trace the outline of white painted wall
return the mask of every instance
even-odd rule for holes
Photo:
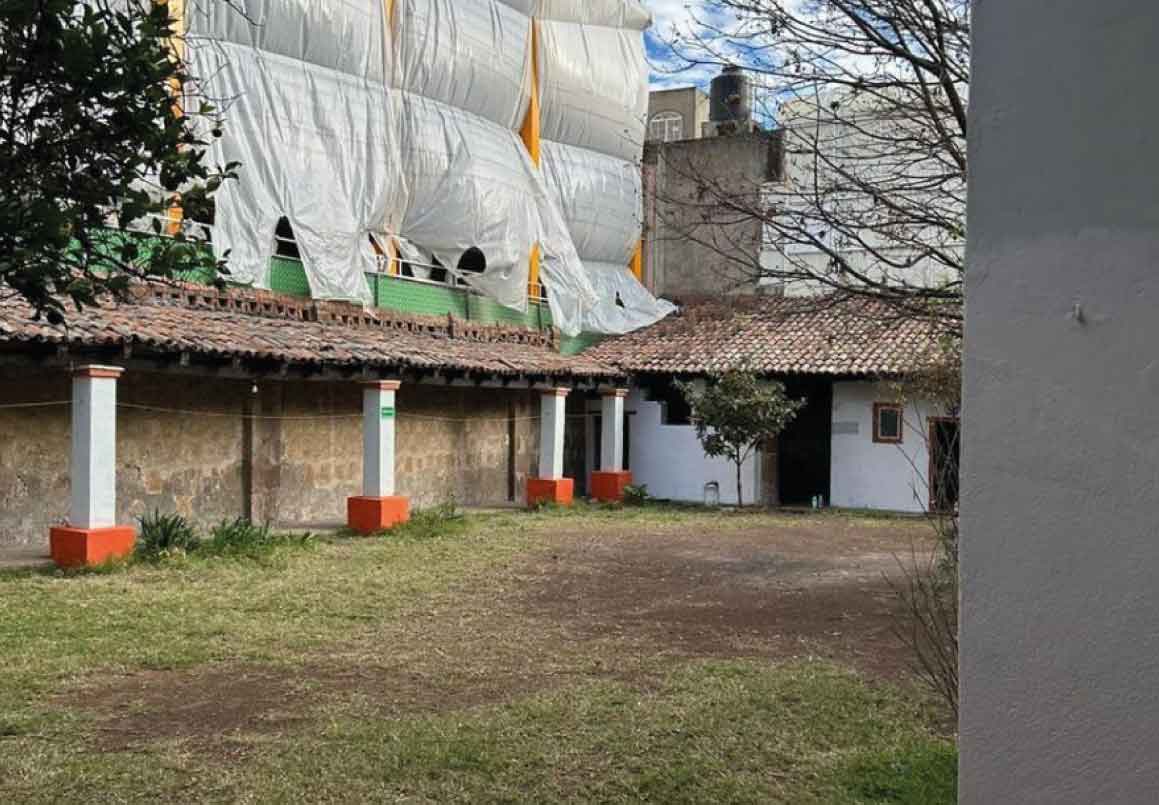
[[[704,484],[714,480],[719,483],[721,503],[736,504],[735,466],[727,460],[706,457],[692,426],[662,425],[662,403],[647,401],[638,389],[633,389],[627,401],[627,410],[635,414],[628,419],[631,430],[630,445],[630,463],[634,484],[647,486],[649,494],[655,497],[688,502],[704,502]],[[760,489],[759,476],[760,461],[756,452],[742,467],[745,504],[758,502]]]
[[[875,402],[890,402],[897,398],[879,384],[871,382],[839,382],[834,384],[832,421],[831,506],[875,509],[922,513],[928,506],[928,416],[942,414],[926,402],[909,402],[905,407],[903,417],[904,430],[902,444],[874,443],[873,438],[873,407]]]

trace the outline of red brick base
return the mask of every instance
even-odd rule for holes
[[[590,494],[593,499],[602,502],[615,502],[624,500],[624,488],[632,484],[632,474],[628,471],[615,471],[601,472],[597,471],[591,474]]]
[[[405,497],[348,497],[348,527],[364,536],[384,531],[409,520],[409,499]]]
[[[568,506],[572,504],[574,495],[574,480],[569,478],[547,479],[532,479],[527,480],[527,500],[529,507],[544,503],[553,503],[559,505]]]
[[[73,567],[99,565],[111,559],[122,558],[132,553],[135,544],[136,534],[134,527],[115,526],[102,528],[88,529],[65,527],[53,527],[50,531],[50,550],[53,561],[60,567]]]

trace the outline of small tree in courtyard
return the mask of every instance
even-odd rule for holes
[[[805,399],[790,400],[782,383],[762,380],[752,373],[745,371],[731,371],[710,382],[702,388],[694,383],[683,382],[676,384],[692,409],[692,420],[705,454],[711,457],[726,457],[736,466],[737,506],[743,506],[742,466],[760,444],[778,436],[805,405]]]

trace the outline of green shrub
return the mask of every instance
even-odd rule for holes
[[[623,501],[624,505],[633,506],[643,505],[651,498],[646,485],[629,485],[624,488],[624,494]]]
[[[314,539],[313,535],[308,533],[300,535],[274,532],[268,524],[258,525],[245,518],[237,518],[233,520],[225,520],[213,527],[210,532],[209,539],[200,545],[200,554],[227,557],[260,558],[268,555],[283,546],[303,546],[313,543]]]
[[[452,499],[439,505],[414,511],[407,522],[384,532],[393,539],[431,540],[457,533],[465,527],[466,523],[465,517],[455,501]]]
[[[154,560],[174,555],[180,555],[194,551],[199,546],[199,540],[195,531],[185,518],[177,514],[162,514],[157,510],[138,518],[139,532],[134,551],[138,558]]]

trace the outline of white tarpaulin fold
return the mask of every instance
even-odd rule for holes
[[[651,25],[651,15],[642,3],[632,0],[538,0],[535,16],[545,19],[642,31]]]
[[[185,12],[188,34],[194,40],[199,37],[245,45],[380,83],[387,83],[390,60],[382,0],[210,0],[186,0]]]
[[[495,0],[476,0],[466,3],[456,0],[399,0],[395,47],[394,85],[399,88],[481,116],[510,129],[518,129],[522,124],[530,99],[530,16]]]
[[[401,160],[410,197],[398,233],[431,253],[449,270],[456,271],[465,252],[476,247],[487,260],[483,275],[463,274],[468,283],[510,307],[526,311],[530,252],[539,230],[539,213],[534,196],[534,182],[525,151],[517,135],[508,129],[462,110],[416,95],[400,92],[401,126]]]
[[[209,96],[227,99],[224,109],[228,122],[226,134],[209,149],[212,163],[240,162],[239,181],[226,183],[216,196],[214,247],[219,256],[230,250],[230,270],[234,279],[268,288],[268,266],[276,221],[284,215],[291,224],[313,295],[319,298],[371,301],[364,273],[376,269],[375,254],[369,242],[369,233],[388,231],[404,207],[406,185],[400,169],[396,119],[384,85],[296,60],[225,42],[202,42],[190,54],[198,75],[206,76],[204,90]]]
[[[624,334],[654,323],[673,313],[677,308],[668,301],[654,297],[624,265],[618,264],[587,262],[586,267],[587,276],[600,301],[585,314],[582,323],[582,331],[609,334]]]
[[[541,167],[551,196],[563,215],[578,253],[586,261],[627,264],[640,241],[642,225],[642,197],[640,165],[577,147],[543,140]]]
[[[642,153],[648,97],[648,73],[641,34],[634,31],[561,22],[541,21],[538,25],[538,62],[540,70],[541,130],[544,139],[590,149],[627,161],[639,161]]]

